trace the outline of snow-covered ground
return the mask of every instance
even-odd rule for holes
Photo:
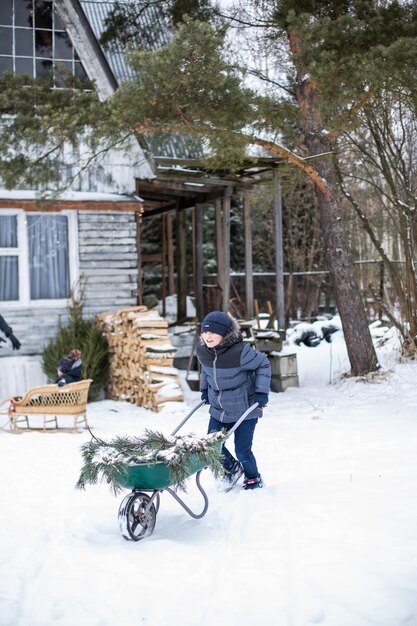
[[[167,494],[163,494],[154,534],[136,543],[123,540],[116,515],[123,496],[113,497],[104,483],[81,492],[74,489],[81,465],[80,446],[90,435],[28,433],[16,436],[0,432],[0,625],[5,626],[200,626],[384,626],[417,625],[417,363],[395,364],[392,341],[377,349],[385,371],[366,381],[339,377],[348,368],[344,343],[339,331],[331,344],[323,342],[317,347],[289,346],[285,350],[297,352],[301,386],[272,396],[256,431],[254,448],[266,487],[249,493],[238,488],[227,494],[220,491],[208,469],[201,477],[209,498],[209,511],[201,520],[194,520]],[[124,403],[105,401],[89,404],[88,418],[95,434],[108,439],[117,434],[134,435],[147,427],[169,433],[198,400],[200,395],[184,387],[186,403],[172,403],[158,414]],[[185,426],[184,431],[204,434],[208,420],[205,406]],[[191,478],[186,501],[197,511],[202,505],[200,496]]]

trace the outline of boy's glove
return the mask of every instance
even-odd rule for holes
[[[8,338],[9,338],[12,344],[13,348],[13,350],[19,350],[21,346],[21,344],[16,337],[12,334],[10,334]]]
[[[256,392],[254,396],[254,402],[256,402],[259,404],[259,408],[264,408],[268,403],[268,394],[264,393],[260,393]]]
[[[208,389],[203,389],[205,390],[201,390],[201,400],[208,404]]]

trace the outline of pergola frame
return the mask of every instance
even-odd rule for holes
[[[176,214],[176,253],[177,279],[176,283],[177,301],[177,320],[186,319],[185,261],[186,247],[184,224],[184,209],[193,209],[193,256],[194,284],[197,318],[201,320],[204,312],[203,291],[203,265],[202,248],[203,240],[202,213],[204,204],[211,204],[215,206],[216,226],[217,281],[222,293],[223,310],[228,311],[230,302],[230,208],[231,196],[235,194],[243,196],[245,243],[245,284],[247,313],[249,318],[254,316],[252,254],[252,225],[250,199],[250,190],[256,185],[269,180],[274,182],[274,243],[276,255],[276,289],[275,308],[280,328],[285,326],[284,304],[282,224],[282,208],[278,169],[285,162],[274,158],[261,158],[248,160],[238,171],[232,173],[226,170],[209,169],[204,162],[194,159],[184,159],[164,157],[155,157],[156,178],[149,180],[137,179],[136,192],[143,202],[143,213],[141,219],[161,214],[163,221],[161,248],[161,256],[163,280],[163,291],[165,291],[165,258],[168,251],[168,281],[170,294],[174,287],[173,265],[172,214]],[[142,283],[139,279],[138,289],[141,299]],[[140,247],[140,235],[137,242]]]

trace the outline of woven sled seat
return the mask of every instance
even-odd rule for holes
[[[78,432],[78,426],[82,424],[87,428],[88,427],[86,412],[89,387],[92,382],[91,378],[59,387],[55,384],[32,387],[23,397],[10,397],[10,404],[8,409],[10,432],[37,431],[53,431],[62,430]],[[60,428],[58,424],[58,416],[73,416],[73,429]],[[43,420],[40,426],[34,427],[30,425],[29,418],[36,415],[42,416]]]

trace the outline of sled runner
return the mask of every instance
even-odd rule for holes
[[[139,541],[153,533],[160,504],[160,494],[166,490],[184,509],[193,519],[200,519],[205,515],[208,509],[208,497],[201,484],[200,479],[201,472],[206,466],[199,461],[197,454],[191,454],[187,468],[187,478],[195,475],[196,485],[203,498],[203,510],[198,513],[193,512],[179,496],[172,487],[174,483],[169,466],[163,462],[134,465],[130,467],[121,481],[121,486],[133,490],[123,500],[120,506],[118,516],[120,529],[124,538],[129,541]],[[227,432],[226,439],[237,429],[240,424],[259,404],[255,403],[244,412],[232,428]],[[191,416],[205,403],[200,401],[182,421],[170,435],[175,435]]]

